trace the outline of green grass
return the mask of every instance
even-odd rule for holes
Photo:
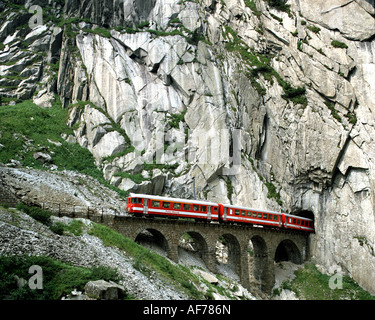
[[[114,176],[118,176],[123,178],[127,178],[131,179],[134,183],[138,184],[143,183],[141,182],[148,180],[141,175],[143,174],[132,174],[125,172],[118,172],[114,174]]]
[[[284,93],[281,97],[288,101],[292,101],[294,105],[299,104],[305,107],[308,102],[306,96],[306,91],[305,87],[299,87],[295,88],[291,86],[291,84],[284,80],[282,78],[271,66],[271,57],[269,56],[259,54],[245,44],[246,43],[239,38],[237,32],[228,26],[226,26],[223,32],[223,37],[231,40],[225,44],[227,51],[238,53],[244,62],[245,71],[247,76],[251,82],[252,86],[256,89],[259,95],[263,95],[266,93],[266,89],[259,84],[256,79],[261,75],[273,85],[274,79],[275,79],[283,89]]]
[[[107,281],[112,281],[117,282],[122,280],[117,271],[103,266],[88,268],[78,267],[55,260],[49,257],[37,256],[28,256],[0,256],[0,299],[25,300],[54,300],[61,299],[62,296],[68,294],[73,290],[84,291],[84,287],[87,282],[103,279]],[[29,273],[29,268],[33,265],[41,266],[43,274],[42,281],[43,289],[30,289],[28,283],[29,279],[34,275]],[[15,275],[26,280],[26,285],[18,289]]]
[[[348,48],[348,46],[344,43],[339,41],[333,40],[331,43],[332,46],[336,48]]]
[[[246,6],[249,7],[256,16],[260,16],[261,14],[261,13],[257,8],[255,3],[254,0],[246,0],[244,1]]]
[[[269,5],[277,10],[285,12],[289,14],[290,14],[290,5],[286,4],[287,1],[285,0],[267,0],[267,1]]]
[[[37,221],[45,225],[51,229],[55,234],[63,235],[65,231],[76,236],[80,236],[83,232],[83,228],[84,224],[81,220],[72,220],[69,224],[65,224],[60,222],[53,224],[51,218],[53,213],[47,210],[37,207],[30,207],[23,203],[18,203],[16,207],[19,210],[24,212]]]
[[[308,29],[317,34],[318,33],[322,30],[318,27],[314,26],[307,26]]]
[[[118,248],[134,258],[133,264],[136,269],[147,275],[152,273],[152,271],[157,273],[168,280],[172,284],[179,286],[193,299],[200,299],[204,297],[200,292],[195,289],[194,283],[198,285],[198,278],[186,268],[182,266],[173,264],[167,259],[139,245],[111,229],[105,226],[98,224],[94,224],[88,233],[99,238],[103,241],[105,245]]]
[[[44,170],[48,168],[41,161],[34,159],[33,154],[36,152],[41,152],[49,154],[52,158],[49,165],[55,164],[59,170],[71,170],[89,175],[111,189],[118,192],[120,196],[126,197],[128,193],[111,185],[105,180],[101,171],[96,167],[94,158],[88,149],[82,147],[77,143],[68,143],[60,136],[63,134],[72,134],[73,130],[66,125],[68,117],[69,110],[62,107],[58,97],[51,108],[45,109],[40,107],[28,100],[24,101],[13,106],[0,106],[0,144],[4,146],[0,148],[0,163],[8,163],[13,159],[19,161],[22,165]],[[62,144],[57,146],[55,143]]]
[[[38,207],[30,207],[22,203],[18,203],[16,207],[19,210],[23,211],[34,219],[47,226],[51,226],[51,219],[52,213],[48,211]]]
[[[341,123],[342,121],[342,119],[336,110],[335,107],[334,103],[331,102],[327,100],[323,103],[328,107],[331,112],[331,114],[335,119]]]
[[[27,100],[12,106],[2,106],[0,109],[0,116],[1,120],[0,127],[0,143],[6,147],[0,149],[0,162],[6,163],[13,159],[20,161],[23,165],[42,169],[43,165],[40,161],[34,159],[33,154],[38,151],[51,154],[52,158],[52,164],[56,164],[62,171],[64,169],[82,172],[87,172],[96,168],[91,153],[87,150],[82,148],[77,144],[68,144],[61,136],[62,132],[68,134],[72,133],[71,129],[66,126],[68,114],[68,110],[62,108],[59,102],[54,103],[52,108],[44,109]],[[60,147],[49,141],[61,143]]]
[[[185,121],[185,115],[187,111],[187,109],[185,109],[179,114],[168,114],[167,117],[169,121],[168,122],[169,125],[173,128],[179,129],[179,123]]]
[[[67,224],[62,223],[58,222],[51,226],[50,229],[56,233],[61,235],[65,234],[66,235],[65,231],[69,234],[71,234],[76,236],[80,236],[84,233],[83,232],[84,223],[80,220],[75,219],[73,220]]]
[[[274,198],[279,205],[282,206],[282,204],[281,197],[279,192],[277,192],[276,186],[271,182],[264,182],[268,190],[267,198]]]
[[[100,28],[98,27],[94,29],[90,29],[86,28],[82,30],[85,32],[87,32],[100,35],[100,36],[108,38],[112,38],[111,37],[110,31],[104,28]]]
[[[284,282],[281,288],[290,290],[296,293],[296,296],[301,299],[312,300],[341,300],[345,299],[358,300],[375,300],[375,297],[370,295],[368,292],[363,289],[351,278],[347,276],[342,276],[342,288],[331,289],[329,285],[330,277],[332,276],[320,273],[314,264],[306,264],[304,268],[298,269],[295,273],[296,277],[291,281]]]

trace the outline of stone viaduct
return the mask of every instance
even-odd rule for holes
[[[308,259],[308,234],[295,231],[281,230],[230,224],[208,223],[176,220],[139,218],[122,216],[115,216],[111,219],[104,219],[103,223],[132,240],[136,241],[140,234],[146,230],[152,234],[155,242],[164,249],[168,257],[175,262],[179,262],[179,242],[182,236],[186,234],[193,238],[199,256],[211,272],[217,273],[216,244],[219,239],[228,246],[228,264],[238,275],[243,286],[249,289],[256,287],[270,294],[275,281],[274,268],[274,261],[290,261],[298,264]]]
[[[209,270],[214,273],[218,273],[219,263],[216,258],[216,249],[218,240],[225,244],[228,249],[228,266],[235,271],[244,287],[250,290],[257,288],[266,293],[271,293],[275,282],[274,263],[280,261],[289,261],[299,264],[309,259],[309,234],[301,232],[283,229],[275,229],[233,224],[207,223],[201,222],[156,218],[152,219],[143,217],[139,218],[121,215],[103,214],[103,210],[88,207],[80,208],[73,206],[73,210],[64,208],[65,206],[56,205],[47,207],[50,211],[59,216],[67,216],[75,218],[85,218],[107,226],[136,242],[147,231],[152,234],[152,241],[164,250],[168,258],[177,263],[179,262],[180,241],[183,236],[187,234],[193,239],[196,249],[195,255],[199,256]]]

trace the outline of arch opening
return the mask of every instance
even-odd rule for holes
[[[238,239],[234,236],[230,234],[222,234],[216,242],[215,251],[215,255],[217,267],[219,272],[230,278],[238,280],[240,275],[241,269],[240,260],[241,262],[241,252],[240,245]]]
[[[276,250],[274,259],[276,263],[280,262],[289,261],[295,264],[301,264],[303,261],[300,251],[294,242],[290,240],[283,240],[278,246]]]
[[[248,246],[249,275],[250,285],[262,290],[263,292],[268,283],[268,251],[266,243],[264,239],[259,236],[255,236],[250,239]]]
[[[135,242],[161,255],[166,257],[168,253],[168,243],[164,235],[159,231],[155,229],[143,229],[137,236],[135,240]]]
[[[206,267],[205,258],[207,254],[208,248],[207,244],[205,240],[202,235],[196,232],[187,232],[182,235],[179,239],[178,246],[178,253],[179,261],[184,264],[198,266],[202,267]]]

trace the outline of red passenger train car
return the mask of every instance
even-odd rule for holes
[[[126,212],[134,216],[180,218],[192,218],[198,221],[205,221],[207,222],[216,221],[220,223],[237,223],[267,227],[294,229],[307,232],[314,232],[313,220],[306,218],[293,215],[239,206],[222,204],[198,200],[191,200],[131,193],[127,200]]]

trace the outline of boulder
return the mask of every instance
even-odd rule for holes
[[[115,300],[122,299],[126,295],[124,287],[113,282],[112,281],[108,282],[104,280],[98,280],[96,281],[92,281],[88,282],[85,286],[85,294],[91,298],[102,300]]]
[[[218,284],[219,282],[219,281],[213,274],[203,271],[204,270],[195,269],[193,272],[198,275],[202,277],[205,280],[212,284]]]
[[[33,154],[34,159],[37,160],[41,161],[43,163],[47,163],[51,162],[52,159],[50,155],[42,152],[37,152]]]

